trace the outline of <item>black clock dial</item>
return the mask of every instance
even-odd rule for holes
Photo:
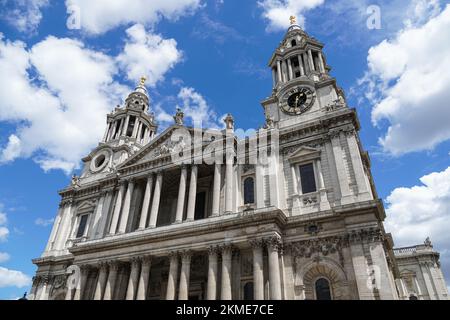
[[[299,92],[292,95],[288,98],[288,106],[291,108],[298,108],[303,105],[304,105],[307,100],[307,96],[305,92]]]
[[[298,87],[289,91],[282,96],[280,106],[283,112],[292,115],[299,115],[305,112],[311,108],[314,103],[315,99],[315,94],[310,88],[306,87]]]

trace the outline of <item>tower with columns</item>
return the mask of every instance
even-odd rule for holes
[[[177,110],[173,125],[158,135],[153,115],[149,113],[149,100],[144,78],[126,100],[124,106],[116,108],[107,118],[107,129],[99,146],[83,159],[84,167],[81,177],[73,177],[71,185],[60,191],[61,203],[48,243],[42,256],[32,261],[39,267],[33,282],[32,299],[155,300],[159,299],[176,300],[262,300],[397,299],[406,297],[404,281],[410,274],[399,267],[391,235],[385,232],[383,225],[385,214],[382,201],[378,199],[370,168],[370,159],[359,138],[360,127],[356,111],[347,105],[344,93],[330,73],[321,43],[303,31],[292,18],[290,28],[269,61],[273,76],[273,91],[262,103],[266,122],[256,135],[241,141],[235,134],[235,120],[231,114],[226,117],[223,130],[210,130],[185,126],[183,110]],[[440,282],[439,293],[423,294],[430,286],[422,286],[420,298],[447,299],[446,286]],[[439,276],[438,257],[433,254],[434,268],[421,268],[421,276],[428,279]]]

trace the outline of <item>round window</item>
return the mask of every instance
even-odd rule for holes
[[[90,170],[95,173],[96,172],[98,172],[104,169],[108,162],[108,160],[107,160],[110,155],[109,152],[105,151],[104,151],[94,157],[92,161],[91,160]]]
[[[106,159],[105,155],[103,154],[102,154],[98,156],[95,161],[95,167],[98,168],[100,167],[105,163]]]

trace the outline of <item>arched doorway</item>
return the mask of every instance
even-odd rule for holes
[[[330,283],[327,279],[323,278],[319,278],[315,283],[315,294],[316,300],[332,300],[331,288]]]

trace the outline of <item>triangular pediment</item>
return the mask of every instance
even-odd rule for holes
[[[96,207],[96,202],[94,201],[84,201],[78,206],[77,211],[78,214],[83,213],[89,213],[94,211]]]
[[[315,148],[306,146],[302,146],[288,155],[288,160],[291,162],[296,162],[309,160],[313,160],[319,158],[320,158],[321,150],[319,150]]]
[[[137,153],[121,165],[118,169],[145,163],[151,161],[169,157],[176,152],[177,154],[189,147],[188,145],[194,141],[194,128],[175,125],[167,129],[154,140],[152,141]]]

